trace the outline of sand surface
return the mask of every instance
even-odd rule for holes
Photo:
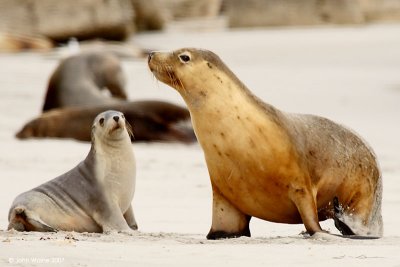
[[[322,266],[400,266],[400,31],[400,25],[373,25],[363,27],[238,30],[229,32],[142,34],[135,37],[134,42],[144,48],[157,49],[175,49],[187,46],[205,48],[215,51],[250,89],[263,100],[285,111],[316,114],[327,117],[352,128],[364,137],[376,151],[382,168],[384,185],[383,208],[385,236],[378,240],[347,240],[324,235],[311,238],[302,236],[303,225],[276,224],[254,219],[251,224],[252,238],[216,241],[206,241],[205,236],[209,230],[211,219],[211,190],[207,170],[199,145],[140,143],[133,144],[137,160],[137,185],[133,204],[140,231],[133,236],[121,235],[83,234],[62,232],[49,234],[6,232],[8,209],[17,195],[72,168],[86,156],[91,145],[70,140],[38,140],[18,141],[13,135],[26,122],[40,113],[48,77],[57,64],[56,58],[41,54],[0,55],[0,265],[33,266],[51,265],[66,266]],[[124,60],[123,65],[128,77],[128,90],[131,99],[161,99],[183,104],[179,95],[172,89],[156,81],[147,69],[146,60]],[[324,229],[337,233],[331,220],[321,223]]]

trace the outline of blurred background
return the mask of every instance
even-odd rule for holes
[[[65,1],[43,0],[0,0],[0,51],[18,51],[26,49],[36,49],[45,50],[69,40],[73,37],[79,40],[102,39],[121,41],[126,40],[142,31],[167,31],[180,29],[191,30],[211,30],[228,28],[247,27],[291,26],[295,25],[360,24],[394,21],[400,21],[400,0],[75,0]]]

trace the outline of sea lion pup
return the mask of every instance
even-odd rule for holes
[[[98,113],[111,109],[123,112],[128,122],[135,125],[133,132],[132,141],[164,141],[189,143],[197,141],[190,122],[190,115],[187,109],[170,103],[159,101],[137,101],[133,102],[123,102],[115,104],[108,104],[99,106],[85,107],[64,108],[51,110],[28,122],[15,136],[20,139],[35,138],[46,138],[50,137],[57,138],[71,138],[82,141],[91,141],[91,133],[90,124]]]
[[[42,110],[46,111],[51,109],[69,106],[82,106],[95,105],[118,102],[120,100],[126,100],[127,96],[125,90],[125,77],[118,58],[110,53],[92,52],[74,55],[62,60],[52,75],[49,81],[44,104]],[[101,91],[106,88],[110,93],[112,97],[106,95]]]
[[[335,217],[339,229],[346,235],[352,234],[378,236],[382,236],[382,219],[381,215],[382,181],[375,155],[369,147],[353,132],[327,119],[311,115],[289,114],[263,102],[251,93],[245,86],[214,53],[204,50],[185,48],[171,52],[154,52],[149,55],[148,64],[156,78],[176,89],[181,95],[189,108],[195,133],[204,152],[213,190],[213,205],[212,226],[207,238],[212,239],[245,236],[250,236],[249,223],[252,216],[274,222],[295,224],[302,222],[310,235],[322,231],[319,221]],[[338,204],[332,204],[337,197]]]
[[[15,229],[21,231],[54,231],[58,230],[82,232],[132,232],[137,226],[131,204],[133,198],[135,186],[135,175],[136,171],[135,160],[130,139],[130,125],[126,122],[122,113],[117,111],[107,111],[98,115],[95,119],[92,126],[92,143],[90,151],[86,158],[73,169],[58,177],[18,196],[14,201],[9,212],[9,224],[8,229]]]

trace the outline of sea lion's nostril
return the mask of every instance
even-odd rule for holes
[[[113,118],[117,123],[119,120],[119,116],[114,116]]]
[[[154,52],[150,52],[148,56],[148,62],[150,62],[154,54]]]

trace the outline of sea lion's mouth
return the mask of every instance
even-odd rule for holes
[[[173,66],[158,61],[154,58],[153,54],[149,55],[148,63],[149,69],[158,80],[172,87],[177,88],[183,87],[182,81],[176,76]]]
[[[150,66],[150,69],[154,76],[159,80],[165,83],[169,83],[177,80],[174,72],[172,68],[170,66],[169,68],[163,65],[158,65],[152,64],[148,66]]]
[[[114,123],[116,124],[111,128],[109,132],[110,134],[120,129],[123,129],[122,125],[120,125],[119,121],[118,123]]]
[[[176,88],[177,87],[180,85],[181,85],[181,81],[177,78],[174,71],[172,70],[170,70],[166,69],[167,80],[168,84]]]
[[[152,72],[158,80],[174,88],[179,88],[183,87],[182,81],[177,77],[174,71],[171,66],[163,66],[162,68],[152,71]]]

